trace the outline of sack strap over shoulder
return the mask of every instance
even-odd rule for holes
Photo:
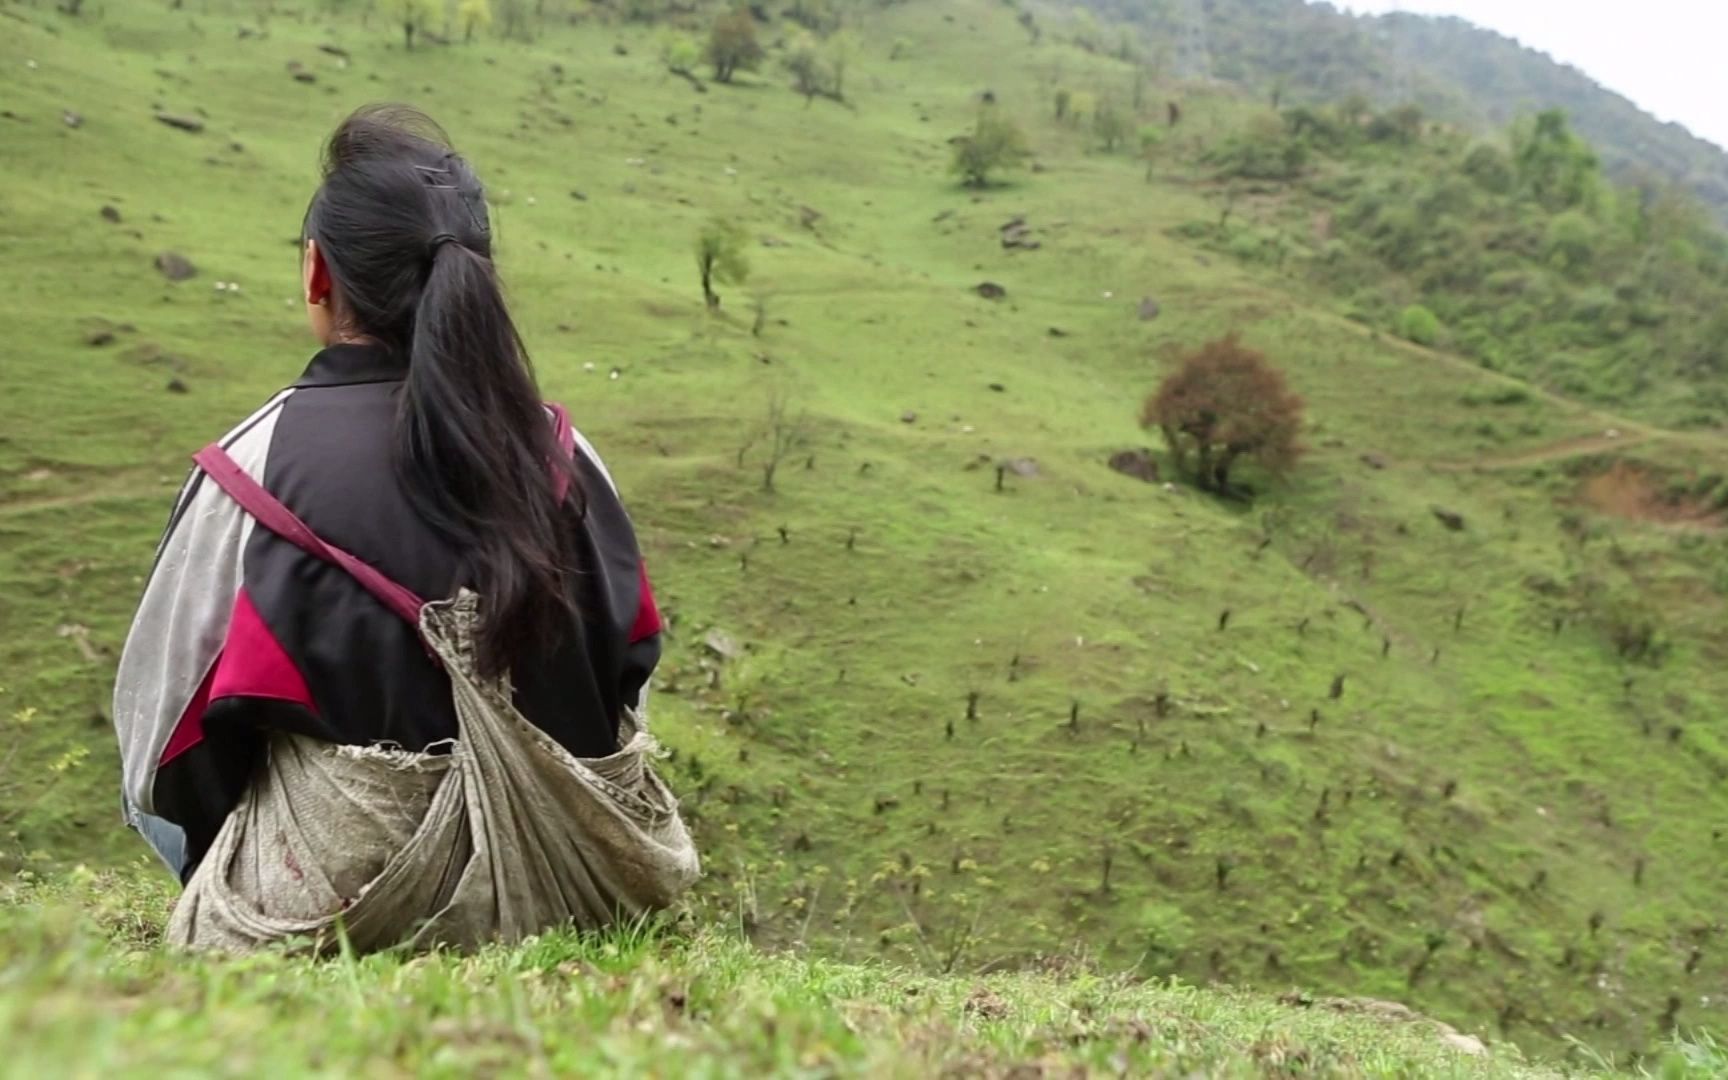
[[[546,408],[553,422],[555,439],[560,450],[566,460],[573,460],[576,449],[576,433],[567,411],[562,405],[555,403],[547,403]],[[568,494],[571,483],[569,471],[560,469],[554,472],[554,495],[557,503],[562,504]]]
[[[347,551],[328,543],[241,467],[219,444],[211,444],[193,456],[194,462],[261,526],[311,555],[346,572],[390,610],[418,630],[424,600],[415,593]],[[575,453],[575,433],[567,411],[559,404],[546,405],[560,451],[568,457]],[[555,472],[555,495],[560,504],[567,495],[571,478],[565,469]]]
[[[355,556],[323,540],[302,520],[252,477],[219,444],[212,444],[193,456],[194,462],[260,525],[309,554],[345,571],[389,609],[413,626],[418,627],[424,601],[413,592]]]

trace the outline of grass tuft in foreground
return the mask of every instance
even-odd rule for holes
[[[322,962],[276,954],[199,959],[164,952],[157,939],[171,895],[167,887],[130,876],[80,872],[48,885],[25,878],[0,890],[0,1044],[8,1048],[1,1072],[14,1075],[137,1075],[182,1072],[365,1075],[535,1074],[729,1076],[1123,1075],[1544,1077],[1563,1073],[1527,1063],[1511,1048],[1474,1058],[1444,1043],[1428,1022],[1391,1022],[1238,993],[1142,983],[1080,971],[938,977],[886,966],[829,963],[764,952],[715,930],[638,926],[603,935],[554,934],[472,955],[346,957]],[[1664,1077],[1720,1075],[1728,1055],[1706,1042],[1678,1048],[1661,1070]]]

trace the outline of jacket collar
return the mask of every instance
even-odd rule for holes
[[[384,346],[368,344],[340,344],[323,348],[313,358],[303,374],[293,385],[297,388],[324,387],[400,381],[407,376],[406,362]]]

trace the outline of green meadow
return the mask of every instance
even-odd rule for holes
[[[0,871],[21,876],[0,908],[0,1031],[12,1068],[244,1070],[278,1049],[296,1071],[377,1075],[486,1069],[668,1075],[1010,1075],[1015,1063],[1104,1074],[1524,1075],[1523,1054],[1591,1070],[1657,1059],[1675,1032],[1721,1031],[1728,1012],[1725,599],[1728,550],[1706,481],[1728,470],[1728,443],[1711,427],[1669,428],[1680,392],[1618,405],[1400,339],[1301,267],[1235,257],[1207,232],[1224,207],[1269,229],[1303,209],[1274,191],[1241,197],[1217,179],[1208,151],[1259,120],[1265,103],[1158,77],[1146,110],[1184,103],[1151,168],[1051,115],[1056,86],[1126,91],[1135,69],[1044,32],[1036,44],[1008,5],[975,0],[875,7],[857,13],[846,103],[797,96],[775,61],[790,24],[766,22],[764,67],[699,92],[660,61],[665,30],[593,10],[544,20],[530,38],[415,48],[367,5],[115,0],[81,14],[5,0],[0,19]],[[177,963],[150,950],[166,888],[118,819],[117,762],[107,712],[116,655],[187,459],[298,374],[314,349],[303,323],[296,242],[324,136],[353,107],[406,100],[437,117],[489,184],[501,268],[547,397],[566,403],[625,491],[671,628],[649,711],[705,855],[707,878],[666,938],[567,939],[459,958]],[[1179,477],[1139,407],[1182,353],[1236,330],[1306,399],[1305,456],[1285,480],[1250,474],[1253,500],[1209,496]],[[984,93],[1026,130],[1035,163],[975,192],[949,174],[950,139],[970,129]],[[1273,1002],[1291,991],[1398,1001],[1492,1044],[1475,1060],[1393,1025]],[[746,229],[751,275],[705,311],[692,246],[716,216]],[[1165,475],[1149,484],[1106,467],[1113,452],[1151,446]],[[171,283],[152,264],[165,251],[191,259],[197,276]],[[307,1024],[332,1032],[326,1054],[287,1047]],[[1004,247],[1000,227],[1022,215],[1037,249]],[[413,1003],[398,1016],[358,1003],[374,994]],[[174,1057],[177,1024],[199,1032],[191,1057]],[[195,134],[158,123],[156,112],[202,119]],[[1712,1074],[1706,1048],[1668,1067]]]

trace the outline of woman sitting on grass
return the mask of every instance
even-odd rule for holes
[[[298,379],[204,453],[174,509],[120,664],[114,713],[123,759],[125,814],[187,886],[172,919],[170,939],[193,947],[246,948],[295,937],[327,949],[340,937],[359,948],[523,936],[560,921],[591,925],[667,903],[698,873],[695,853],[671,797],[650,768],[642,709],[662,630],[632,526],[604,467],[557,406],[544,405],[495,272],[487,207],[479,179],[428,118],[404,107],[370,107],[347,119],[328,142],[322,183],[305,214],[302,273],[308,317],[321,348]]]

